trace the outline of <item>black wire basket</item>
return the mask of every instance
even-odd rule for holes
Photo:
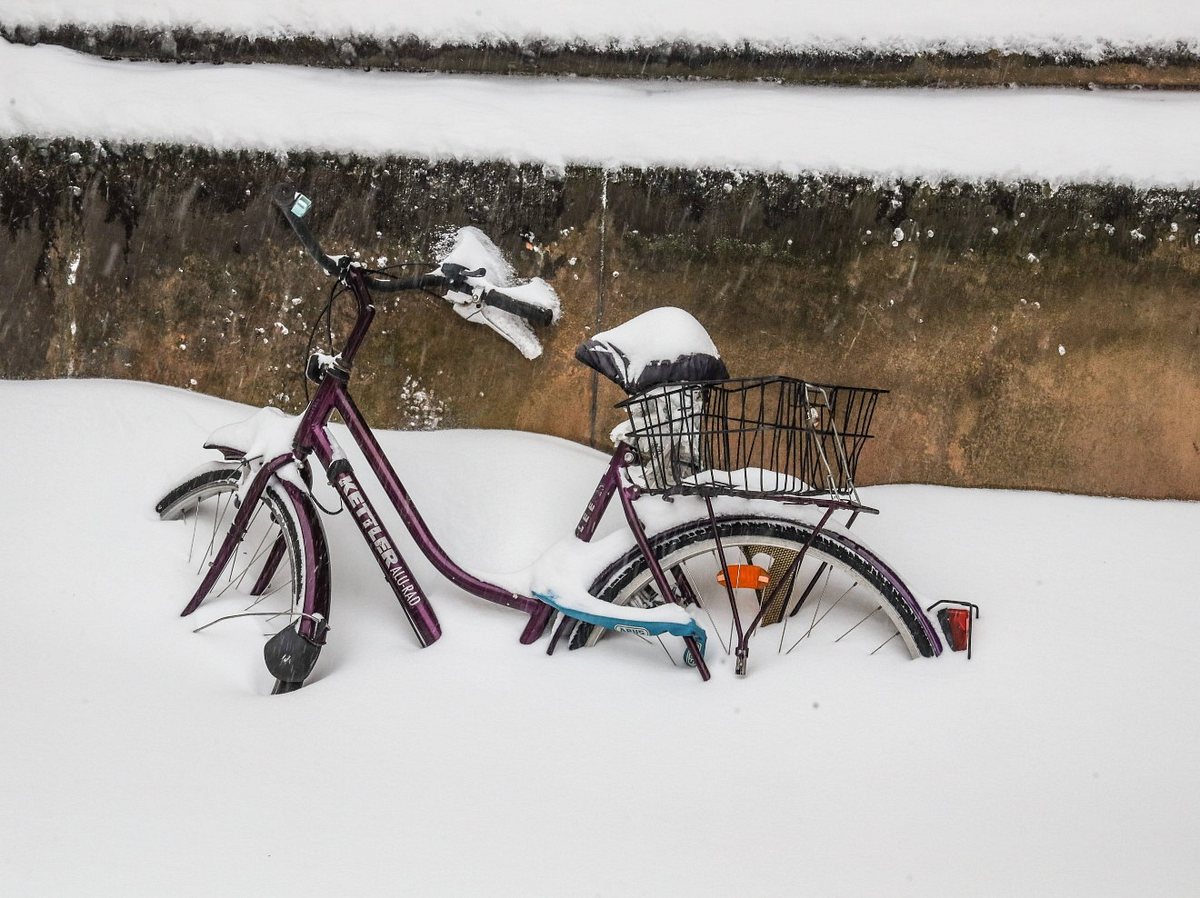
[[[857,502],[854,481],[857,465],[868,440],[876,403],[885,390],[814,383],[778,376],[673,384],[655,388],[618,404],[629,414],[630,429],[625,439],[640,454],[642,481],[637,485],[652,494],[733,495],[756,498],[791,498],[825,496]]]

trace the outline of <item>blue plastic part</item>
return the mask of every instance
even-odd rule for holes
[[[635,620],[611,616],[604,616],[581,611],[564,606],[553,593],[541,593],[534,590],[533,595],[542,601],[556,609],[566,616],[610,630],[645,636],[673,635],[683,638],[691,637],[697,640],[702,658],[706,650],[707,635],[705,629],[692,619],[687,623]]]

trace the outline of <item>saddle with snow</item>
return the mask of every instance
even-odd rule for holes
[[[597,334],[577,348],[575,355],[578,360],[611,380],[631,396],[665,384],[728,379],[728,371],[707,331],[690,313],[676,307],[662,307],[645,312],[610,330]]]

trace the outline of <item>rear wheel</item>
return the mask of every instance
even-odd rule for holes
[[[276,678],[273,695],[300,689],[321,647],[326,620],[305,610],[306,596],[311,595],[308,572],[314,569],[310,555],[325,548],[323,536],[301,492],[274,481],[265,490],[243,538],[207,601],[234,595],[244,596],[248,603],[222,617],[261,616],[273,633],[281,620],[294,634],[276,633],[271,642],[283,637],[311,655],[311,663],[288,671],[288,679]],[[246,468],[234,462],[214,462],[191,475],[157,502],[156,510],[161,520],[182,522],[185,528],[184,551],[188,564],[198,577],[210,566],[238,510],[238,492]],[[309,515],[309,527],[301,527],[302,515]]]
[[[749,640],[753,655],[801,653],[824,650],[818,646],[834,646],[870,656],[898,651],[902,645],[912,657],[937,655],[942,647],[926,617],[900,578],[870,552],[840,532],[825,530],[814,536],[812,524],[768,517],[717,517],[716,526],[727,565],[755,565],[767,571],[768,582],[757,589],[735,589],[739,617],[745,629],[765,604],[762,621]],[[703,519],[680,525],[650,538],[651,547],[681,600],[699,605],[690,611],[709,632],[710,644],[732,655],[738,638],[726,588],[717,578],[721,567],[711,521]],[[650,607],[664,603],[643,555],[635,548],[616,560],[593,583],[589,591],[597,598],[619,605]],[[581,623],[572,634],[570,648],[595,645],[608,631]],[[803,551],[803,562],[793,571],[793,565]],[[663,648],[676,660],[664,642]]]

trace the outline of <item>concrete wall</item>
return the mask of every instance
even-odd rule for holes
[[[946,52],[928,53],[837,52],[770,50],[750,46],[716,47],[674,42],[624,49],[601,46],[503,42],[480,45],[432,45],[410,37],[382,40],[361,36],[326,38],[301,35],[248,37],[231,33],[149,29],[132,26],[99,28],[70,25],[42,28],[6,26],[0,13],[0,36],[17,43],[54,43],[101,56],[174,62],[234,63],[278,63],[391,70],[502,74],[563,74],[604,77],[752,80],[855,86],[982,86],[1011,85],[1137,87],[1175,89],[1200,88],[1200,59],[1186,46],[1149,46],[1133,50],[1112,48],[1095,58],[1063,53]]]
[[[314,226],[330,251],[354,247],[369,259],[429,258],[431,242],[451,227],[474,222],[498,240],[525,275],[541,274],[559,289],[566,310],[541,359],[530,364],[486,329],[466,324],[433,298],[387,299],[359,368],[356,397],[378,425],[518,427],[599,444],[618,417],[611,407],[621,394],[573,361],[573,349],[587,335],[659,304],[687,307],[709,327],[735,375],[776,373],[889,388],[860,479],[1039,488],[1151,497],[1200,498],[1200,194],[1118,188],[899,183],[664,170],[609,172],[408,160],[219,154],[190,149],[21,140],[6,145],[0,176],[0,377],[132,377],[295,409],[308,330],[325,301],[329,283],[305,257],[267,200],[269,185],[291,178],[315,199]]]

